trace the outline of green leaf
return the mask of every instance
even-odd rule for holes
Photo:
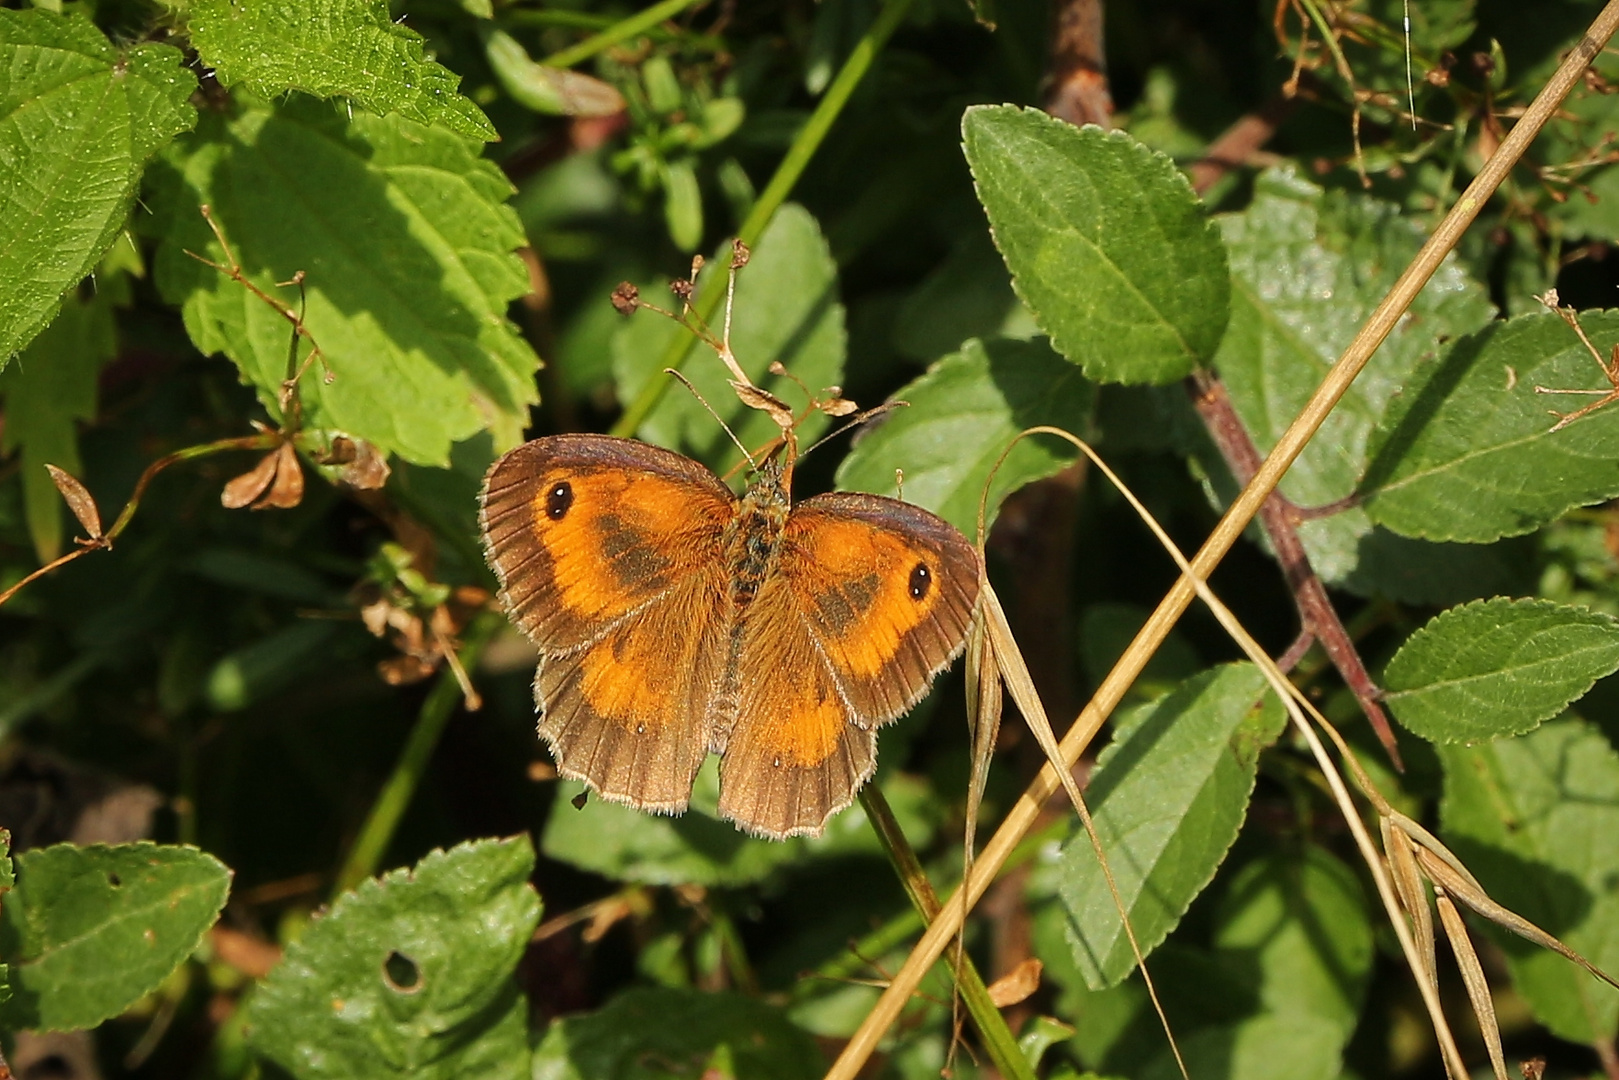
[[[1573,719],[1550,722],[1531,734],[1470,747],[1442,746],[1439,751],[1445,772],[1445,794],[1440,808],[1445,839],[1496,900],[1551,933],[1606,971],[1619,970],[1619,827],[1619,754],[1595,727]],[[1562,958],[1508,933],[1491,930],[1507,958],[1513,981],[1538,1020],[1564,1039],[1587,1044],[1612,1037],[1619,1026],[1619,994]]]
[[[1440,359],[1419,369],[1379,425],[1374,456],[1363,486],[1367,511],[1376,521],[1403,535],[1481,543],[1529,532],[1575,508],[1619,495],[1619,408],[1603,408],[1554,433],[1553,407],[1565,413],[1596,400],[1586,395],[1544,395],[1536,389],[1609,389],[1594,359],[1562,320],[1546,312],[1511,319],[1455,343]],[[1604,356],[1619,339],[1619,312],[1582,312],[1581,325]]]
[[[689,157],[664,164],[662,177],[665,194],[665,219],[671,241],[682,252],[694,252],[703,237],[703,205],[693,162]]]
[[[1356,1027],[1373,959],[1372,931],[1361,886],[1352,870],[1324,849],[1312,844],[1298,852],[1257,859],[1242,868],[1231,881],[1216,913],[1213,943],[1229,964],[1244,972],[1257,987],[1262,1009],[1279,1016],[1327,1020],[1338,1029],[1334,1047],[1341,1049]]]
[[[1333,1080],[1340,1075],[1341,1062],[1334,1041],[1336,1030],[1330,1022],[1312,1016],[1261,1014],[1234,1026],[1203,1029],[1184,1038],[1179,1045],[1192,1076],[1214,1075],[1224,1080]],[[1140,1075],[1142,1080],[1178,1080],[1182,1075],[1172,1055],[1166,1050]]]
[[[1474,742],[1528,731],[1560,713],[1572,701],[1584,695],[1598,679],[1619,669],[1619,621],[1610,616],[1547,601],[1497,599],[1473,603],[1443,612],[1411,636],[1390,661],[1384,673],[1385,699],[1399,721],[1412,732],[1438,743]]]
[[[386,0],[307,0],[242,4],[227,0],[195,0],[189,11],[188,30],[200,58],[226,88],[241,85],[269,99],[297,89],[320,97],[341,96],[376,114],[397,113],[420,124],[441,126],[469,138],[488,141],[499,138],[492,124],[472,101],[457,92],[461,76],[424,57],[422,36],[391,19]]]
[[[830,819],[822,836],[776,842],[750,837],[718,816],[718,759],[711,757],[698,772],[688,812],[674,817],[653,814],[594,798],[578,809],[571,802],[586,790],[581,782],[560,782],[541,844],[545,856],[618,880],[657,885],[680,884],[731,886],[760,882],[781,868],[815,856],[860,854],[881,855],[862,806],[856,805]],[[930,792],[917,780],[896,773],[879,779],[893,812],[915,844],[937,827]]]
[[[1164,698],[1123,714],[1113,741],[1100,754],[1087,793],[1096,829],[1140,947],[1145,955],[1165,938],[1216,871],[1242,824],[1256,775],[1258,752],[1279,735],[1285,719],[1280,707],[1267,693],[1262,675],[1249,664],[1233,664],[1203,672]],[[1135,960],[1089,837],[1077,828],[1065,845],[1058,877],[1060,895],[1069,915],[1069,935],[1075,961],[1089,986],[1096,990],[1116,983],[1133,971]]]
[[[75,421],[95,418],[97,377],[101,367],[115,352],[112,306],[103,292],[92,300],[69,299],[55,319],[0,376],[0,397],[4,402],[7,421],[0,435],[0,455],[21,449],[21,470],[29,531],[41,564],[61,554],[65,503],[44,465],[53,464],[82,479]]]
[[[247,1007],[248,1038],[254,1049],[301,1079],[386,1077],[501,1077],[526,1080],[530,1073],[525,1000],[512,974],[540,917],[541,902],[528,881],[534,865],[533,849],[525,835],[510,839],[477,841],[427,855],[412,869],[394,870],[344,895],[288,949],[281,964],[265,979]]]
[[[210,116],[200,133],[172,150],[158,195],[164,231],[156,278],[165,297],[182,305],[187,328],[200,350],[228,354],[274,416],[280,384],[287,374],[290,327],[282,316],[227,276],[190,258],[188,250],[227,261],[197,208],[207,202],[247,274],[266,291],[304,271],[303,299],[291,288],[277,290],[284,303],[305,309],[305,325],[329,364],[334,381],[324,382],[318,362],[299,381],[307,424],[347,432],[417,463],[444,465],[453,444],[489,427],[502,450],[519,443],[536,392],[533,376],[539,360],[505,315],[510,301],[528,291],[527,275],[512,250],[524,242],[518,219],[504,202],[512,189],[501,173],[462,138],[399,118],[357,114],[349,121],[333,108],[303,98],[272,109],[244,110],[231,120]]]
[[[221,910],[229,888],[230,871],[215,858],[193,848],[142,843],[80,847],[64,844],[26,852],[16,857],[16,885],[0,905],[0,956],[7,958],[13,996],[0,1007],[0,1030],[71,1030],[92,1027],[120,1013],[157,987],[196,947]]]
[[[971,536],[975,533],[980,497],[991,470],[1019,432],[1034,425],[1052,425],[1085,437],[1089,428],[1095,388],[1041,338],[1030,342],[1013,339],[970,340],[893,396],[909,406],[895,410],[870,427],[840,465],[837,476],[838,487],[898,496],[895,469],[904,470],[904,499],[935,512]],[[1065,440],[1041,434],[1019,442],[996,475],[987,506],[990,522],[1005,496],[1026,484],[1058,472],[1078,456],[1078,450]]]
[[[1231,321],[1214,362],[1237,410],[1261,452],[1268,452],[1312,395],[1319,382],[1426,238],[1424,231],[1395,205],[1362,195],[1326,191],[1283,169],[1261,175],[1248,210],[1219,219],[1231,254],[1233,289]],[[1281,491],[1301,506],[1320,506],[1353,494],[1366,466],[1368,438],[1384,409],[1422,357],[1435,353],[1444,339],[1467,333],[1490,321],[1494,311],[1482,286],[1468,277],[1456,259],[1447,259],[1287,473]],[[1299,530],[1314,568],[1329,582],[1350,584],[1361,592],[1423,601],[1412,590],[1433,589],[1425,574],[1414,581],[1398,572],[1419,554],[1410,545],[1375,531],[1364,511],[1354,508],[1305,523]],[[1473,553],[1452,549],[1434,553],[1433,562],[1447,564]]]
[[[846,347],[843,306],[838,300],[837,269],[815,219],[799,205],[787,203],[775,214],[737,278],[731,341],[737,360],[753,381],[802,411],[805,394],[790,380],[766,375],[770,362],[779,361],[815,394],[842,381]],[[681,385],[671,386],[637,433],[642,439],[681,450],[712,465],[736,453],[712,415]],[[632,401],[650,379],[670,379],[662,370],[663,356],[674,336],[691,332],[645,309],[622,323],[612,340],[613,368],[620,400]],[[709,347],[697,342],[682,372],[747,447],[756,449],[779,433],[766,414],[744,407],[729,387],[727,371]],[[807,447],[826,427],[825,415],[815,414],[799,426],[801,445]],[[712,274],[723,274],[731,258],[728,246],[711,259],[704,273],[704,288]],[[642,292],[649,301],[666,307],[675,303],[664,290],[647,287]]]
[[[625,110],[625,100],[618,90],[610,84],[579,72],[535,63],[520,42],[504,31],[485,28],[483,32],[486,58],[503,89],[519,105],[542,114],[593,117],[610,116]]]
[[[713,993],[665,989],[633,989],[622,993],[594,1014],[554,1020],[535,1052],[533,1080],[596,1080],[610,1076],[619,1080],[653,1080],[660,1077],[721,1075],[741,1080],[814,1080],[825,1071],[826,1061],[810,1036],[792,1025],[779,1010],[760,1001],[729,992]],[[729,1071],[710,1073],[705,1067],[718,1056],[729,1056]]]
[[[11,835],[8,829],[0,827],[0,911],[9,901],[5,895],[15,887],[14,865],[10,855]],[[9,1001],[12,995],[8,965],[0,963],[0,1007]]]
[[[0,369],[52,319],[66,291],[88,274],[119,233],[146,161],[174,136],[194,125],[196,114],[188,101],[197,81],[183,66],[179,49],[148,43],[125,50],[117,48],[82,14],[64,18],[45,11],[0,9],[0,283]]]
[[[963,117],[964,149],[998,246],[1012,273],[1015,288],[1055,347],[1095,381],[1165,383],[1180,378],[1212,358],[1227,322],[1230,287],[1224,246],[1187,182],[1168,157],[1151,151],[1121,132],[1081,129],[1037,111],[1004,106],[974,106]]]

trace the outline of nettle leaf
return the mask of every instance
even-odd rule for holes
[[[120,231],[146,162],[169,140],[195,123],[196,113],[188,99],[197,86],[178,49],[150,43],[119,50],[83,14],[65,17],[42,10],[0,10],[0,283],[0,368],[53,318],[66,291],[89,273]]]
[[[886,415],[862,434],[837,471],[839,488],[899,496],[894,469],[904,470],[903,499],[933,511],[971,536],[975,533],[981,492],[992,468],[1019,432],[1034,425],[1053,425],[1084,437],[1089,429],[1095,387],[1041,338],[1031,341],[1000,339],[966,341],[961,351],[937,361],[922,375],[893,396],[910,404]],[[991,522],[1002,499],[1023,485],[1058,472],[1079,455],[1071,443],[1042,434],[1020,441],[997,473],[986,508]]]
[[[1595,399],[1588,396],[1539,394],[1536,388],[1609,390],[1595,361],[1563,320],[1547,312],[1513,318],[1455,343],[1441,358],[1418,369],[1405,391],[1393,400],[1376,436],[1377,447],[1363,485],[1366,509],[1374,520],[1403,535],[1477,543],[1530,532],[1574,507],[1599,502],[1619,494],[1619,408],[1602,408],[1556,432],[1551,408],[1567,413]],[[1619,339],[1619,312],[1582,312],[1581,325],[1604,356]]]
[[[1543,600],[1497,598],[1444,611],[1411,636],[1390,661],[1384,673],[1385,699],[1399,721],[1412,732],[1438,743],[1472,742],[1529,731],[1557,714],[1588,691],[1596,680],[1619,669],[1619,621],[1607,615]]]
[[[1124,713],[1113,741],[1100,753],[1087,793],[1096,829],[1143,954],[1162,942],[1218,868],[1242,824],[1255,779],[1259,751],[1279,736],[1285,717],[1257,669],[1246,663],[1204,671],[1164,698]],[[1075,961],[1090,988],[1100,989],[1118,982],[1134,970],[1134,957],[1089,837],[1077,828],[1065,844],[1058,873],[1059,893],[1069,915],[1069,939]]]
[[[384,1077],[501,1077],[526,1080],[530,1073],[526,1002],[512,975],[539,919],[542,904],[528,881],[535,857],[526,835],[510,839],[477,841],[427,855],[414,868],[394,870],[344,895],[292,945],[247,1006],[248,1039],[255,1050],[302,1079]]]
[[[1013,276],[1015,289],[1059,353],[1083,367],[1088,377],[1103,382],[1166,383],[1184,376],[1213,357],[1228,319],[1230,281],[1220,234],[1170,157],[1151,151],[1124,133],[1077,127],[1039,111],[1008,106],[977,106],[967,109],[962,124],[965,151],[996,242]]]
[[[386,0],[302,0],[298,3],[237,3],[232,0],[197,0],[188,11],[188,31],[199,56],[225,87],[243,86],[265,97],[275,97],[293,89],[324,97],[341,96],[376,114],[395,113],[424,125],[438,125],[470,138],[487,141],[499,138],[495,128],[476,105],[457,91],[461,76],[424,57],[424,40],[414,31],[392,21]]]
[[[0,955],[7,959],[13,996],[0,1007],[0,1030],[73,1030],[92,1027],[120,1013],[155,988],[190,955],[225,904],[231,872],[215,858],[193,848],[142,843],[81,847],[65,844],[28,851],[16,857],[16,886],[0,900]]]
[[[1619,970],[1619,882],[1613,871],[1619,864],[1619,754],[1599,730],[1579,720],[1558,720],[1527,735],[1469,747],[1439,747],[1445,775],[1445,794],[1440,808],[1445,840],[1497,901],[1556,936],[1605,971]],[[1513,982],[1539,1021],[1563,1039],[1588,1044],[1612,1037],[1619,1024],[1619,993],[1555,954],[1476,919],[1475,925],[1486,927],[1506,955]]]
[[[587,789],[577,780],[558,783],[557,792],[540,846],[547,857],[614,879],[652,885],[693,884],[708,886],[733,886],[761,882],[779,869],[815,857],[858,854],[882,855],[863,808],[857,804],[831,818],[820,837],[770,841],[749,836],[718,816],[718,756],[711,756],[698,771],[690,809],[677,817],[653,814],[592,797],[580,808],[571,803]],[[878,778],[896,818],[915,843],[937,828],[937,807],[929,789],[900,773]]]
[[[825,1071],[826,1062],[810,1035],[792,1025],[778,1008],[736,993],[637,988],[621,993],[596,1013],[554,1020],[535,1052],[533,1080],[593,1080],[604,1077],[704,1076],[712,1074],[746,1080],[813,1080]],[[724,1062],[728,1068],[710,1069],[716,1062]]]
[[[68,300],[56,318],[0,376],[0,398],[5,404],[6,425],[0,432],[0,455],[21,450],[21,469],[27,521],[37,556],[42,564],[56,558],[62,550],[64,501],[45,467],[52,464],[75,476],[82,476],[75,420],[90,420],[95,416],[97,377],[101,367],[113,354],[115,346],[112,310],[106,293],[99,293],[91,301]]]
[[[200,350],[229,355],[272,414],[288,364],[290,326],[282,316],[230,278],[190,258],[186,250],[227,261],[197,208],[209,203],[244,271],[265,290],[303,270],[305,302],[291,287],[275,290],[285,303],[305,310],[305,325],[321,349],[335,379],[325,384],[318,362],[299,383],[307,425],[344,431],[420,464],[444,465],[452,444],[489,428],[499,450],[517,445],[536,396],[533,374],[540,362],[505,314],[510,301],[528,291],[527,274],[512,251],[524,241],[518,218],[506,203],[510,182],[465,139],[400,118],[357,114],[348,120],[335,108],[302,97],[272,109],[245,109],[230,120],[211,116],[196,137],[174,147],[157,193],[164,239],[157,260],[157,281],[166,298],[182,305],[187,329]]]
[[[1334,1046],[1341,1049],[1355,1030],[1370,974],[1373,955],[1373,935],[1362,888],[1352,870],[1320,846],[1305,845],[1300,852],[1259,858],[1243,867],[1231,880],[1215,914],[1214,946],[1229,964],[1255,981],[1260,1008],[1279,1016],[1319,1018],[1338,1028]]]
[[[732,350],[751,380],[801,411],[805,404],[803,391],[788,379],[767,375],[769,364],[779,361],[815,394],[842,382],[847,340],[844,307],[839,301],[836,263],[814,217],[799,205],[787,203],[773,217],[737,278],[731,337]],[[637,432],[639,438],[683,451],[713,465],[735,453],[725,432],[684,386],[672,385]],[[690,336],[690,331],[653,312],[641,310],[626,319],[612,338],[613,370],[620,400],[631,402],[651,379],[671,379],[662,371],[665,353],[677,335]],[[777,426],[764,413],[744,407],[728,384],[729,372],[708,346],[696,342],[682,372],[750,450],[777,436]],[[731,256],[728,244],[709,261],[701,279],[703,288],[721,287]],[[816,413],[799,426],[800,445],[807,447],[826,427],[826,416]],[[648,302],[676,311],[679,304],[664,287],[650,285],[642,290]],[[724,323],[716,317],[716,334]]]
[[[1323,377],[1424,241],[1425,233],[1394,204],[1357,194],[1329,193],[1284,169],[1261,175],[1251,205],[1244,212],[1219,218],[1230,253],[1233,287],[1231,321],[1214,362],[1236,408],[1261,451],[1267,453],[1308,400]],[[1389,401],[1423,357],[1436,354],[1444,340],[1473,331],[1494,317],[1487,293],[1453,258],[1447,258],[1282,480],[1282,492],[1302,506],[1320,506],[1353,494],[1366,467],[1368,438]],[[1420,555],[1409,543],[1376,531],[1363,510],[1354,508],[1303,524],[1299,530],[1314,567],[1325,579],[1360,591],[1419,602],[1433,597],[1412,592],[1432,589],[1426,575],[1402,576],[1398,570]],[[1468,549],[1444,549],[1427,560],[1444,566],[1489,558]]]

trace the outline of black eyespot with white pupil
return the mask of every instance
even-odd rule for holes
[[[931,587],[932,575],[926,564],[918,563],[911,572],[908,583],[909,596],[916,601],[920,601],[925,598]]]
[[[561,520],[572,506],[574,497],[571,485],[565,481],[560,481],[553,485],[547,493],[546,498],[546,514],[552,520]]]

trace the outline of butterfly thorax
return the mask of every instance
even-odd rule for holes
[[[779,469],[767,465],[759,477],[746,490],[736,515],[726,528],[723,541],[726,562],[730,570],[732,604],[739,610],[751,604],[760,586],[772,569],[789,508],[788,500]]]

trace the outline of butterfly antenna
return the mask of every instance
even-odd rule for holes
[[[741,442],[732,430],[686,376],[672,368],[665,368],[665,373],[680,381],[705,410],[709,412],[744,456],[751,468],[758,470],[759,464],[753,455]]]
[[[902,407],[907,407],[909,403],[905,401],[892,401],[855,414],[844,423],[818,440],[807,449],[803,450],[799,457],[805,457],[825,443],[851,429]]]

